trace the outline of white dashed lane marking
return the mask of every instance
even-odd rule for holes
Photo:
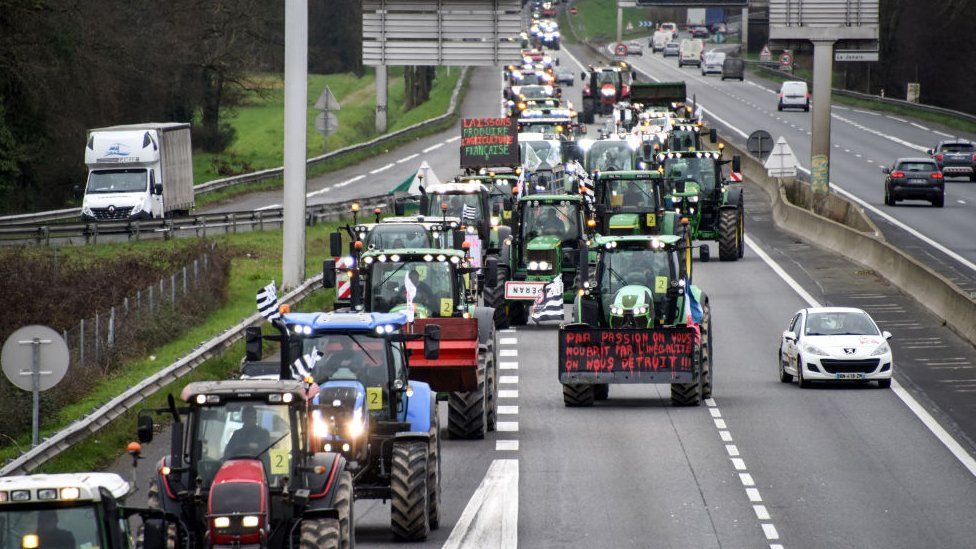
[[[519,379],[517,375],[503,375],[499,377],[499,384],[518,384]]]
[[[519,447],[519,440],[496,440],[496,451],[518,451]]]
[[[498,356],[503,357],[517,357],[518,353],[517,349],[500,349],[498,352]]]
[[[443,143],[438,143],[434,145],[433,145],[422,150],[423,153],[428,153],[443,146],[445,144]]]
[[[376,174],[384,171],[394,166],[396,164],[392,163],[390,163],[386,165],[376,169],[370,171],[369,173],[372,174]]]
[[[518,405],[499,405],[497,408],[497,415],[518,415]]]
[[[415,153],[400,159],[395,162],[397,163],[403,163],[413,159],[419,156],[419,153]]]
[[[498,392],[498,398],[518,398],[518,390],[508,389],[503,390],[501,388]]]
[[[501,370],[518,370],[518,362],[503,362],[499,361],[498,368]]]

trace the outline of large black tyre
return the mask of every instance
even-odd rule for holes
[[[810,381],[806,380],[803,374],[804,368],[802,358],[801,356],[798,356],[796,365],[798,386],[801,388],[810,388]]]
[[[440,462],[441,448],[439,415],[436,408],[437,402],[432,397],[433,415],[431,431],[433,437],[429,446],[427,466],[428,466],[428,518],[431,531],[439,528],[439,511],[441,499],[441,479]]]
[[[609,396],[609,384],[594,384],[593,386],[594,400],[600,401],[607,400]]]
[[[702,351],[702,399],[712,398],[713,383],[712,356],[713,334],[713,328],[710,313],[710,306],[707,299],[702,302],[703,313],[701,327],[701,335],[703,344]]]
[[[510,271],[508,267],[503,265],[499,265],[497,271],[496,287],[492,288],[485,288],[483,292],[483,299],[485,306],[494,308],[494,324],[497,329],[505,329],[509,327],[510,321],[508,309],[505,298],[505,283],[510,277]]]
[[[342,549],[352,549],[355,545],[354,503],[352,474],[348,471],[343,471],[339,473],[335,495],[333,499],[333,504],[339,515],[340,538],[339,545]]]
[[[483,439],[488,429],[488,404],[487,373],[488,361],[485,353],[479,351],[478,368],[478,385],[475,390],[464,392],[451,392],[448,401],[448,428],[451,438],[458,439]]]
[[[943,196],[939,196],[938,198],[932,200],[932,205],[935,207],[940,208],[944,207],[944,194]]]
[[[155,476],[150,482],[147,492],[147,507],[150,509],[161,509],[160,489],[158,480]],[[169,524],[167,527],[166,549],[177,549],[180,545],[176,524]],[[136,536],[135,544],[137,549],[144,547],[144,526],[140,524]]]
[[[321,518],[317,519],[307,519],[302,521],[300,527],[300,541],[299,545],[300,549],[339,548],[341,541],[341,529],[339,519],[329,518]]]
[[[595,398],[594,386],[591,384],[562,384],[564,405],[568,407],[588,407],[593,405]]]
[[[494,329],[491,336],[488,340],[488,345],[485,354],[486,364],[485,368],[486,376],[486,411],[487,431],[491,432],[496,430],[497,416],[498,372],[497,367],[497,343]]]
[[[429,473],[428,468],[429,443],[414,441],[394,442],[391,477],[391,525],[394,536],[398,539],[410,541],[418,541],[426,539],[430,530],[428,484]]]
[[[783,362],[782,354],[781,351],[778,355],[778,366],[779,378],[782,383],[792,383],[793,379],[793,375],[786,372]]]
[[[678,406],[699,406],[703,399],[703,376],[699,375],[697,381],[690,383],[678,384],[674,383],[670,385],[671,391],[671,400],[673,405]],[[696,351],[701,353],[700,348]]]
[[[742,244],[741,223],[741,209],[722,209],[719,215],[719,257],[721,261],[736,261],[740,256],[740,249]]]

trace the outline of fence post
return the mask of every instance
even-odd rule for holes
[[[107,347],[110,348],[114,347],[115,339],[115,307],[113,306],[110,310],[110,315],[108,324]]]
[[[187,268],[185,265],[182,269],[182,278],[183,296],[186,296],[188,292],[187,277]]]
[[[199,259],[194,259],[193,266],[193,279],[194,287],[198,286],[199,264]]]
[[[148,289],[149,293],[148,294],[148,305],[149,313],[152,314],[154,306],[153,308],[154,303],[153,302],[153,294],[154,286],[150,285]]]
[[[124,312],[126,316],[128,316],[129,310],[129,301],[127,295],[124,299],[123,304]]]
[[[79,365],[84,364],[85,358],[85,323],[84,319],[80,319],[79,342],[80,340],[79,349]]]
[[[137,290],[136,301],[136,309],[137,311],[141,311],[141,290]]]
[[[95,363],[98,364],[100,356],[100,343],[99,326],[100,322],[99,315],[96,310],[94,321],[95,320],[93,338],[94,336],[94,343]]]
[[[171,301],[175,306],[176,290],[176,274],[174,273],[171,277]]]

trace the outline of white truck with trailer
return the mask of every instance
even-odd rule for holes
[[[82,218],[86,221],[153,219],[187,214],[194,206],[194,191],[190,123],[148,123],[116,126],[90,130],[85,149],[85,160],[89,170],[82,206]]]

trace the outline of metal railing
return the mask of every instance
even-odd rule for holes
[[[347,154],[368,149],[397,139],[452,119],[455,115],[460,94],[469,72],[468,67],[463,67],[451,96],[447,111],[443,114],[412,125],[402,129],[379,136],[371,140],[341,148],[331,152],[308,159],[307,166],[311,168]],[[194,186],[194,193],[200,194],[248,183],[259,182],[281,177],[283,173],[283,166],[201,183]],[[76,218],[81,216],[81,208],[64,209],[0,217],[0,226],[9,225],[22,225]]]

